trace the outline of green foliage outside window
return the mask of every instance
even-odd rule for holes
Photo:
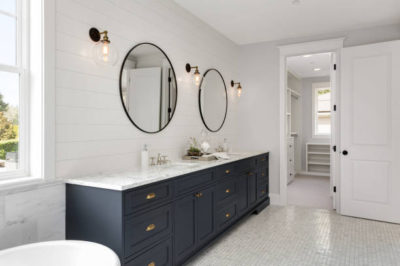
[[[14,106],[10,106],[8,103],[4,102],[2,93],[0,96],[0,159],[6,159],[6,154],[9,152],[18,152],[18,137],[19,133],[18,118],[18,108]]]

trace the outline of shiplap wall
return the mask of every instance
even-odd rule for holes
[[[121,171],[138,166],[140,162],[139,155],[143,144],[148,144],[153,155],[159,152],[166,154],[173,160],[180,157],[190,136],[199,136],[203,126],[198,109],[198,90],[184,69],[186,62],[199,66],[202,73],[208,68],[218,68],[224,76],[229,94],[229,111],[225,125],[219,133],[210,135],[210,140],[214,146],[222,142],[225,137],[233,144],[235,137],[235,115],[237,96],[227,83],[236,78],[238,47],[225,38],[169,0],[56,0],[56,174],[58,178],[64,178],[113,171]],[[118,82],[120,65],[125,54],[131,47],[140,42],[153,42],[162,48],[168,55],[174,66],[178,81],[178,100],[175,115],[167,128],[160,133],[151,135],[142,133],[130,123],[123,110],[120,100]],[[23,190],[0,192],[0,249],[32,242],[63,239],[65,234],[65,186],[61,184],[27,188]],[[92,44],[87,31],[92,27],[96,27],[100,30],[108,30],[112,42],[118,47],[120,60],[115,67],[96,66],[91,57]]]
[[[154,155],[159,152],[166,154],[173,160],[181,157],[190,136],[198,137],[204,127],[198,111],[198,90],[195,86],[190,75],[186,73],[184,67],[187,62],[199,66],[202,73],[208,68],[218,68],[224,76],[229,95],[229,112],[225,126],[218,134],[210,134],[211,143],[215,146],[222,142],[225,137],[233,144],[235,139],[235,108],[237,97],[233,89],[229,85],[230,80],[237,78],[236,73],[239,48],[234,44],[170,0],[57,0],[56,5],[56,131],[56,176],[61,178],[129,169],[140,165],[140,151],[145,143],[150,146],[150,153]],[[160,133],[151,135],[143,133],[134,127],[127,118],[120,102],[118,84],[119,72],[123,57],[130,48],[139,42],[153,42],[162,48],[168,55],[175,69],[178,81],[178,100],[175,115],[166,129]],[[108,30],[110,39],[118,48],[120,61],[113,67],[97,66],[92,59],[91,54],[93,43],[89,38],[88,29],[95,26],[100,30]]]

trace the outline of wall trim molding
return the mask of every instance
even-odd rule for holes
[[[317,41],[298,43],[288,45],[278,46],[279,52],[279,108],[280,150],[279,166],[280,176],[279,178],[280,182],[280,188],[279,192],[281,205],[287,205],[287,171],[288,167],[287,162],[287,137],[286,114],[287,79],[287,69],[286,58],[292,56],[296,56],[304,54],[311,54],[327,52],[331,52],[336,54],[337,63],[340,70],[340,56],[344,41],[345,38],[337,38],[333,39],[329,39]],[[338,71],[335,82],[337,91],[340,91],[340,76]],[[333,179],[336,180],[336,171],[333,175]],[[335,200],[337,202],[340,195],[338,194]],[[337,104],[340,102],[336,99]],[[336,145],[340,145],[340,143],[336,143]]]
[[[270,204],[273,205],[282,205],[281,203],[280,194],[275,193],[271,193],[269,194],[270,198]]]

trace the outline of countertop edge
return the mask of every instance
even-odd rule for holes
[[[261,152],[244,152],[240,158],[228,159],[229,160],[212,161],[211,165],[203,164],[204,167],[200,167],[196,169],[192,169],[168,176],[155,178],[151,178],[127,185],[121,185],[106,183],[101,183],[101,181],[93,181],[87,179],[89,178],[94,179],[97,175],[88,176],[73,178],[66,179],[65,182],[66,184],[77,185],[96,188],[118,191],[125,191],[131,189],[136,188],[154,183],[165,181],[174,178],[188,174],[204,170],[226,164],[230,163],[269,153],[269,151],[263,151]],[[98,174],[98,179],[104,178],[104,174],[102,175]],[[109,173],[110,176],[114,174],[119,174],[118,172]],[[125,172],[121,172],[122,175]]]

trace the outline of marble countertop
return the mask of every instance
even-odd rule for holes
[[[138,187],[148,184],[157,182],[209,168],[229,163],[251,157],[266,153],[269,151],[264,151],[262,152],[253,152],[233,153],[229,153],[230,159],[209,161],[177,161],[166,165],[158,166],[152,166],[145,170],[140,169],[131,171],[107,173],[104,173],[96,175],[66,179],[66,184],[72,184],[93,187],[114,190],[121,191]]]

